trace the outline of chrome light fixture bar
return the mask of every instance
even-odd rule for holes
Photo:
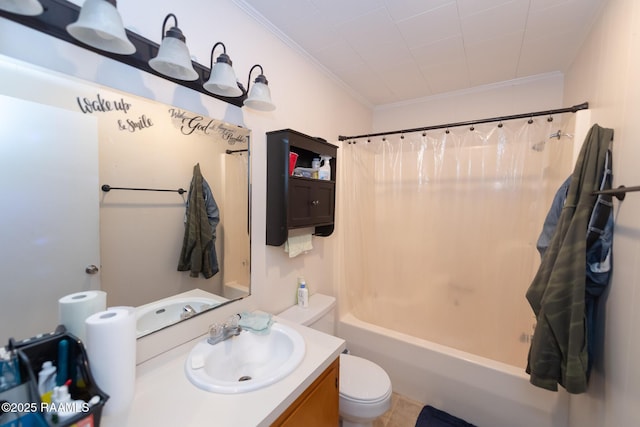
[[[96,48],[81,42],[69,34],[66,27],[78,20],[81,7],[66,0],[39,0],[45,11],[38,16],[27,16],[9,12],[0,9],[0,17],[13,21],[104,56],[168,80],[180,85],[236,106],[242,107],[247,95],[245,90],[241,90],[241,96],[231,97],[214,94],[204,89],[203,84],[206,80],[205,76],[209,76],[209,69],[193,60],[192,65],[198,76],[195,80],[187,81],[175,79],[158,72],[149,65],[149,61],[158,55],[160,45],[125,28],[127,37],[135,47],[135,52],[130,55],[117,54]]]

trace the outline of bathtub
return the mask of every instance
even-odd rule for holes
[[[424,340],[362,321],[348,312],[337,322],[337,334],[347,342],[347,347],[352,354],[364,357],[378,364],[386,370],[391,379],[394,392],[448,412],[480,427],[566,427],[568,423],[568,410],[569,394],[563,389],[553,392],[538,388],[530,384],[528,375],[522,369]]]

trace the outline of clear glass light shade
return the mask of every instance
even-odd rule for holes
[[[188,49],[184,42],[174,37],[167,36],[163,38],[157,56],[149,61],[149,65],[157,72],[172,78],[180,80],[189,81],[197,80],[200,77],[193,67]]]
[[[43,13],[43,7],[38,0],[0,0],[0,9],[12,13],[22,15],[31,16],[35,16],[39,15]]]
[[[86,0],[83,5],[77,21],[71,24],[66,27],[67,31],[76,39],[88,45],[101,50],[119,54],[132,54],[137,50],[127,37],[122,20],[115,6],[105,0]]]
[[[203,85],[206,90],[217,95],[228,97],[237,97],[242,95],[242,91],[238,86],[236,77],[232,67],[230,64],[223,62],[216,62],[211,72],[209,80]]]
[[[259,82],[257,82],[252,85],[248,97],[243,104],[248,107],[254,109],[264,111],[272,111],[276,108],[271,99],[270,90],[267,84]]]

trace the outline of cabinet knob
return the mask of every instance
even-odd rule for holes
[[[318,200],[314,200],[310,203],[314,206],[316,206],[320,204],[320,201]]]

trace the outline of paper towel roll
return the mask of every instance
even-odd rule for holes
[[[59,299],[59,323],[65,326],[68,332],[74,335],[84,342],[86,338],[85,329],[85,320],[93,314],[102,311],[106,310],[106,293],[102,291],[86,291],[67,295]]]
[[[133,399],[135,388],[136,354],[136,318],[133,309],[128,307],[116,307],[91,315],[86,321],[86,348],[91,371],[98,387],[110,396],[103,409],[105,415],[120,413],[127,409]]]

